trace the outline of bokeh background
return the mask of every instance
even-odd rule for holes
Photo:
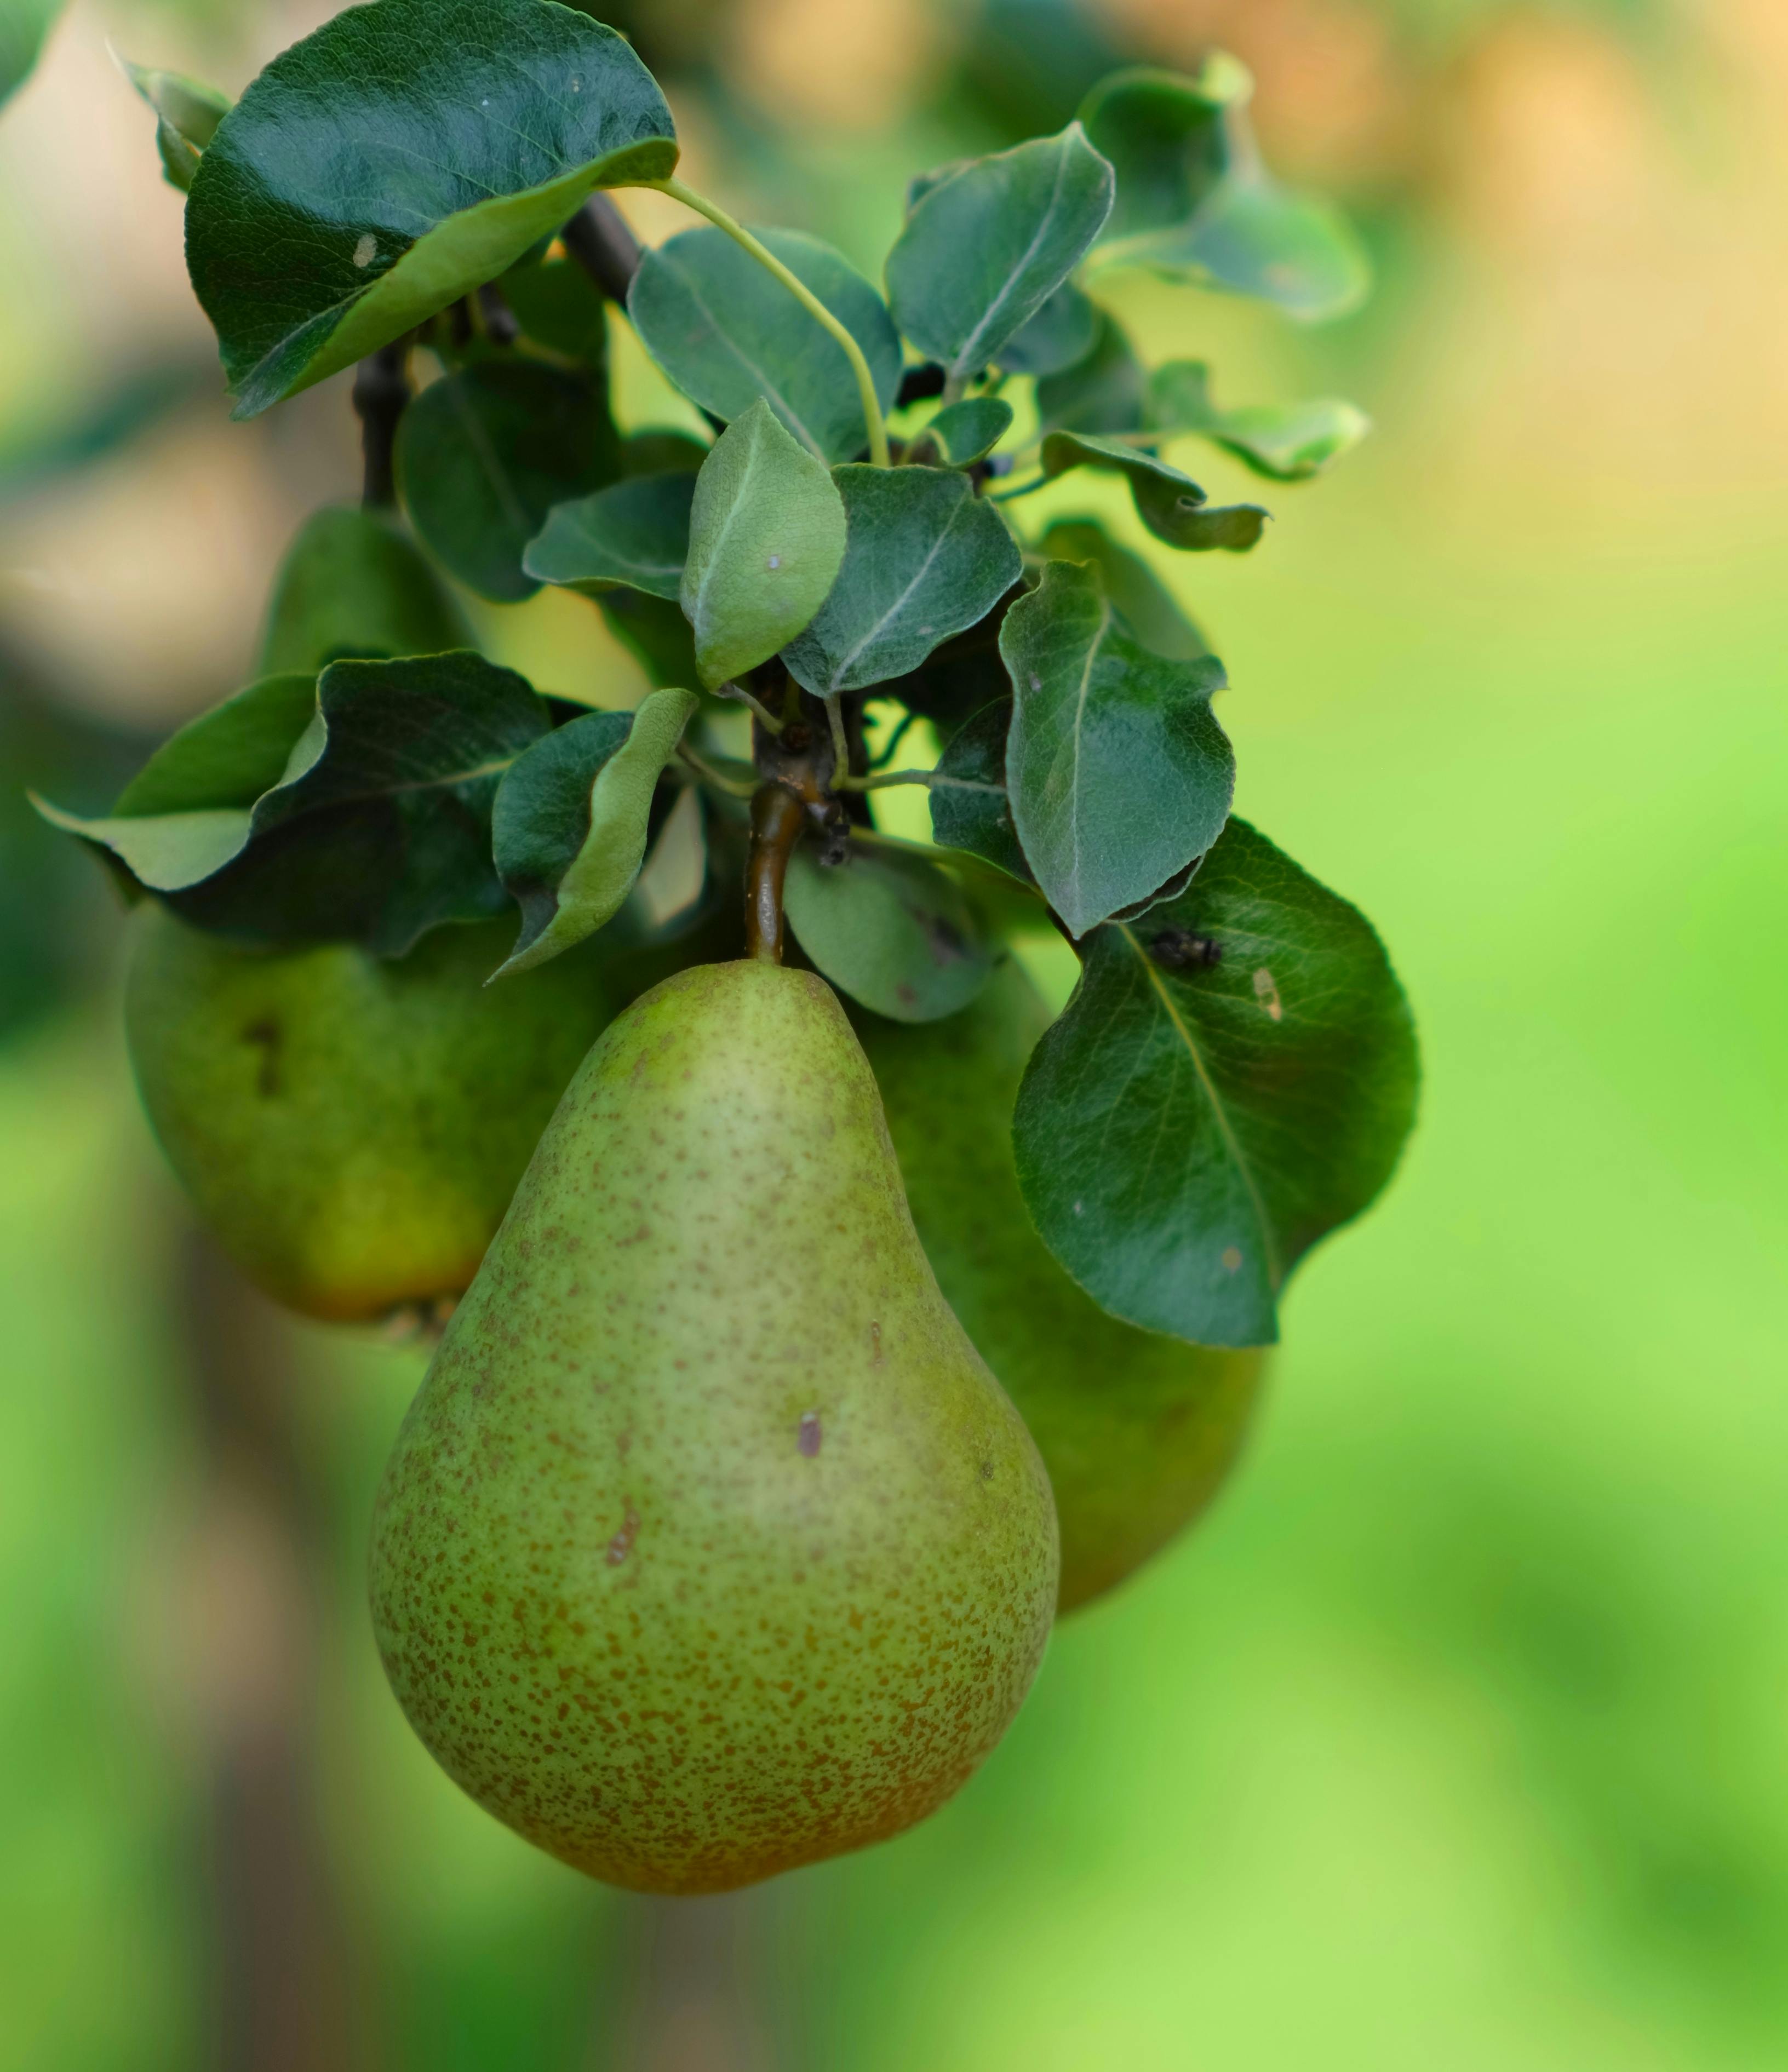
[[[245,678],[272,566],[303,512],[358,479],[340,383],[234,427],[180,261],[180,199],[159,181],[149,122],[105,49],[240,86],[327,7],[240,0],[77,0],[0,125],[0,2063],[10,2071],[444,2072],[1737,2072],[1788,2060],[1788,7],[1765,0],[651,0],[618,16],[668,84],[696,180],[749,216],[813,228],[877,272],[910,171],[1059,124],[1102,69],[1228,45],[1256,68],[1266,145],[1283,171],[1344,198],[1375,249],[1380,289],[1361,315],[1309,333],[1235,303],[1125,282],[1123,314],[1153,352],[1210,355],[1231,399],[1338,392],[1371,410],[1376,435],[1330,480],[1269,495],[1278,522],[1254,557],[1160,561],[1226,656],[1243,811],[1379,923],[1418,1008],[1428,1066],[1423,1121],[1393,1193],[1302,1270],[1252,1454],[1209,1523],[1121,1593],[1061,1629],[1030,1704],[984,1774],[942,1815],[900,1842],[730,1901],[656,1906],[592,1887],[509,1837],[436,1773],[385,1694],[361,1607],[370,1492],[421,1362],[415,1352],[288,1324],[237,1285],[191,1231],[132,1100],[115,1009],[122,920],[97,869],[31,820],[21,787],[100,807],[150,740]],[[575,598],[483,612],[487,637],[544,686],[629,702],[637,680]],[[662,417],[667,399],[636,358],[623,367],[623,411]]]

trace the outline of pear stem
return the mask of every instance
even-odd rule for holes
[[[776,964],[781,964],[784,938],[783,889],[789,859],[805,820],[804,808],[794,792],[779,783],[762,784],[753,797],[751,813],[752,832],[747,871],[746,928],[747,952],[754,959]]]

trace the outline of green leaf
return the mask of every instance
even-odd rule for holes
[[[223,120],[195,175],[187,213],[187,260],[195,290],[216,331],[238,417],[251,416],[386,344],[516,263],[529,248],[563,224],[594,189],[668,176],[678,156],[670,113],[654,81],[621,36],[571,10],[537,0],[380,0],[343,12],[272,62]]]
[[[698,472],[711,447],[684,432],[666,428],[647,428],[626,436],[623,442],[621,458],[623,474],[631,476],[680,471],[692,474]]]
[[[39,812],[51,824],[111,853],[139,884],[153,891],[176,890],[209,876],[239,853],[249,837],[251,808],[257,799],[280,783],[294,747],[317,712],[316,678],[313,673],[281,673],[258,681],[186,724],[158,748],[120,795],[109,816],[77,817],[33,797]]]
[[[1169,545],[1186,551],[1248,551],[1258,542],[1270,514],[1258,506],[1208,507],[1204,491],[1189,476],[1140,447],[1090,434],[1061,431],[1050,433],[1042,442],[1042,457],[1045,476],[1051,479],[1080,464],[1120,472],[1128,479],[1137,512],[1149,531]]]
[[[1071,279],[1055,290],[1025,324],[1000,347],[997,364],[1007,372],[1041,378],[1061,372],[1085,359],[1097,343],[1100,314],[1100,308]]]
[[[690,513],[697,476],[684,471],[631,477],[587,497],[557,505],[523,557],[524,569],[535,579],[590,594],[627,587],[674,601],[678,596],[688,549]]]
[[[1230,179],[1190,224],[1155,232],[1108,249],[1111,261],[1142,265],[1163,277],[1270,302],[1294,318],[1308,323],[1329,320],[1349,314],[1366,299],[1371,285],[1371,264],[1358,237],[1340,213],[1325,202],[1295,194],[1258,169]]]
[[[1081,106],[1080,118],[1093,145],[1112,163],[1116,198],[1104,235],[1112,240],[1188,221],[1212,195],[1232,163],[1227,113],[1246,105],[1253,89],[1247,68],[1223,52],[1213,52],[1194,76],[1141,68],[1112,73],[1093,88]]]
[[[8,100],[33,71],[48,30],[61,11],[62,0],[0,0],[0,105]]]
[[[146,769],[119,803],[138,808],[147,796],[159,810],[73,826],[113,851],[142,882],[200,926],[269,938],[360,939],[383,955],[401,955],[432,926],[500,913],[505,898],[490,860],[490,804],[504,770],[551,725],[546,705],[519,676],[463,652],[388,661],[342,661],[325,670],[315,685],[314,709],[273,783],[245,809],[207,800],[185,780],[191,755],[182,754],[178,787]],[[277,735],[269,730],[263,744],[269,767]]]
[[[956,881],[930,858],[895,849],[853,842],[844,864],[822,866],[804,845],[791,857],[784,893],[787,921],[803,950],[825,979],[872,1010],[898,1022],[919,1022],[940,1019],[968,1005],[992,973],[993,958],[972,906]]]
[[[393,516],[356,506],[327,506],[309,516],[290,547],[276,578],[259,663],[263,674],[306,671],[311,677],[331,662],[345,659],[388,659],[467,648],[472,639],[462,615],[434,572]]]
[[[1089,518],[1055,520],[1045,533],[1039,548],[1043,558],[1092,564],[1099,570],[1106,595],[1145,648],[1162,656],[1190,660],[1211,652],[1207,641],[1145,560],[1110,539],[1098,520]]]
[[[492,849],[502,882],[522,907],[522,927],[514,951],[496,975],[500,977],[531,968],[574,946],[614,916],[640,874],[654,791],[699,701],[688,690],[668,687],[651,692],[633,714],[596,713],[572,722],[542,739],[516,762],[498,789],[492,814]]]
[[[886,263],[890,302],[900,329],[923,354],[942,363],[952,380],[960,381],[989,364],[1054,293],[1100,232],[1112,206],[1112,172],[1076,121],[1058,134],[970,162],[926,193],[912,211]]]
[[[682,608],[693,628],[700,680],[712,689],[775,654],[809,623],[825,599],[845,554],[845,508],[825,467],[785,429],[767,401],[760,397],[722,433],[697,476],[690,522],[689,552],[680,590]]]
[[[1145,374],[1122,329],[1108,314],[1100,310],[1091,351],[1077,364],[1038,381],[1036,405],[1042,429],[1068,429],[1096,434],[1135,431],[1143,427]]]
[[[628,294],[628,313],[647,350],[673,382],[700,406],[730,421],[762,397],[802,444],[828,463],[853,459],[866,447],[868,436],[855,376],[843,348],[782,283],[721,230],[702,225],[645,253]],[[772,230],[758,233],[762,242],[845,327],[864,351],[883,410],[890,408],[899,383],[902,348],[886,309],[873,287],[832,248],[802,233]]]
[[[635,589],[620,589],[598,594],[594,600],[608,630],[637,659],[655,688],[686,684],[699,681],[692,629],[679,604]]]
[[[1109,1312],[1140,1326],[1209,1345],[1250,1345],[1276,1338],[1276,1298],[1289,1272],[1312,1244],[1369,1207],[1390,1178],[1415,1116],[1419,1066],[1409,1010],[1380,942],[1358,911],[1318,884],[1246,823],[1232,820],[1186,894],[1136,927],[1108,926],[1095,933],[1074,997],[1034,1052],[1017,1100],[1013,1131],[1020,1182],[1037,1229],[1068,1272]],[[1195,952],[1203,944],[1221,954],[1212,968]]]
[[[524,261],[503,274],[496,285],[527,339],[573,361],[593,375],[600,374],[606,364],[606,321],[605,298],[582,266],[570,260]]]
[[[430,385],[409,405],[399,421],[394,458],[399,493],[418,536],[450,573],[479,594],[498,602],[519,602],[533,594],[540,584],[523,569],[523,553],[556,504],[596,488],[619,472],[619,442],[601,394],[586,377],[524,358],[482,360]]]
[[[913,446],[915,453],[930,445],[944,467],[964,469],[989,454],[1009,428],[1014,415],[1010,405],[995,397],[968,397],[943,407],[914,436]]]
[[[1284,482],[1304,479],[1317,474],[1357,444],[1370,429],[1370,420],[1352,404],[1337,399],[1320,399],[1293,405],[1254,406],[1225,411],[1218,409],[1210,397],[1208,367],[1202,362],[1179,360],[1161,365],[1149,377],[1147,421],[1168,438],[1185,432],[1200,434],[1232,454],[1259,474]]]
[[[1006,749],[1013,701],[1004,697],[972,716],[952,738],[936,765],[928,796],[934,837],[939,845],[968,851],[1023,882],[1033,880],[1016,833],[1006,783]]]
[[[1000,643],[1016,700],[1005,762],[1015,828],[1033,874],[1073,936],[1079,938],[1117,910],[1149,894],[1214,841],[1227,815],[1234,785],[1234,754],[1209,703],[1226,678],[1215,657],[1183,661],[1153,655],[1138,643],[1105,597],[1095,569],[1051,561],[1039,588],[1014,604],[1007,615]]]
[[[984,706],[1009,694],[1010,686],[997,645],[1005,610],[1024,591],[1016,585],[998,606],[968,630],[943,644],[915,671],[882,686],[877,695],[896,698],[911,711],[931,720],[945,739]]]
[[[836,579],[811,624],[783,650],[783,660],[799,684],[819,696],[865,688],[915,669],[939,644],[980,620],[1022,574],[1022,555],[997,508],[976,498],[963,474],[924,468],[846,466],[833,472],[849,528],[845,555]]]
[[[307,671],[270,674],[184,725],[154,753],[141,771],[123,788],[112,811],[118,818],[138,818],[220,808],[248,808],[283,779],[294,746],[318,713],[317,676]]]
[[[130,83],[157,116],[156,142],[165,175],[170,183],[183,192],[189,190],[201,155],[232,104],[228,95],[179,73],[141,67],[121,58],[119,62]]]

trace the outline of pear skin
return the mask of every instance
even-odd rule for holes
[[[853,1009],[853,1020],[878,1080],[915,1224],[945,1297],[1026,1420],[1048,1468],[1056,1498],[1062,1540],[1061,1610],[1072,1610],[1120,1583],[1196,1519],[1220,1488],[1244,1441],[1263,1375],[1264,1350],[1205,1348],[1137,1329],[1106,1314],[1059,1267],[1034,1230],[1017,1186],[1009,1120],[1026,1062],[1051,1018],[1021,966],[1009,959],[968,1009],[936,1023],[902,1026]]]
[[[269,951],[191,928],[157,902],[145,902],[125,985],[125,1030],[138,1086],[156,1136],[198,1211],[246,1274],[285,1305],[327,1320],[360,1320],[462,1293],[469,1285],[544,1127],[585,1051],[618,1005],[595,960],[577,953],[487,990],[484,981],[509,952],[514,929],[506,922],[436,929],[403,960],[382,961],[349,944]]]
[[[605,1032],[568,1090],[399,1434],[375,1512],[370,1585],[375,1626],[388,1675],[413,1727],[450,1775],[495,1816],[564,1861],[612,1884],[671,1894],[722,1891],[899,1833],[949,1798],[1001,1738],[1037,1671],[1055,1607],[1058,1547],[1049,1483],[1025,1426],[944,1302],[913,1230],[873,1077],[832,991],[814,974],[747,961],[684,970],[640,998]]]

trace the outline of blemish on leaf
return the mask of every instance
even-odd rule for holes
[[[772,554],[768,558],[767,566],[771,572],[779,569],[781,565],[781,557],[779,554]]]
[[[1239,1248],[1231,1246],[1226,1248],[1221,1255],[1221,1261],[1226,1270],[1232,1273],[1239,1270],[1243,1264],[1243,1255]]]
[[[799,1452],[804,1457],[811,1458],[816,1457],[820,1453],[823,1435],[820,1419],[816,1412],[809,1411],[803,1413],[799,1420],[797,1441]]]
[[[377,240],[372,232],[364,232],[357,241],[352,254],[352,262],[356,268],[363,270],[369,266],[377,253]]]
[[[882,1330],[879,1322],[872,1322],[869,1326],[873,1351],[872,1365],[879,1368],[883,1363],[883,1355],[882,1345]]]
[[[1259,1000],[1271,1019],[1276,1022],[1283,1019],[1283,1008],[1276,983],[1269,969],[1264,967],[1256,969],[1252,976],[1253,988]]]

